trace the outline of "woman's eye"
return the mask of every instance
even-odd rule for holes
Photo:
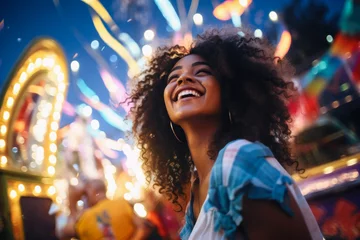
[[[168,83],[175,81],[177,78],[178,80],[178,76],[176,75],[172,75],[172,76],[168,78]]]
[[[201,69],[197,71],[196,74],[197,75],[211,75],[212,74],[210,70],[205,69]]]

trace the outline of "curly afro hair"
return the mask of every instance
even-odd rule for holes
[[[189,54],[195,54],[204,58],[213,70],[221,88],[222,106],[224,114],[222,127],[216,133],[213,141],[208,150],[209,157],[215,160],[218,153],[229,141],[241,138],[251,141],[259,141],[268,146],[273,152],[278,161],[286,168],[296,162],[292,158],[289,147],[290,130],[288,124],[291,119],[287,107],[287,103],[294,89],[292,82],[287,80],[292,72],[288,64],[274,57],[274,49],[265,41],[257,38],[253,38],[248,34],[241,36],[232,30],[212,30],[196,37],[190,48],[177,46],[159,48],[149,63],[149,67],[134,79],[134,84],[130,98],[133,105],[131,112],[133,120],[133,132],[140,148],[146,177],[158,187],[161,194],[165,194],[173,203],[181,207],[179,203],[179,197],[186,198],[185,188],[190,182],[193,165],[187,143],[179,143],[173,134],[169,125],[170,119],[167,113],[163,96],[169,72],[178,60]],[[175,131],[184,134],[181,128],[177,126]],[[230,111],[232,120],[230,125],[228,111]]]

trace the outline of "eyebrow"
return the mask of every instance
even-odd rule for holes
[[[201,65],[205,65],[208,66],[210,65],[206,62],[200,61],[198,62],[194,62],[191,66],[193,67]],[[169,73],[169,76],[173,71],[177,70],[182,69],[182,66],[177,66],[172,69],[171,70]]]

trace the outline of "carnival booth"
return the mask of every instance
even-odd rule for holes
[[[307,199],[326,239],[360,239],[360,233],[360,117],[360,31],[360,5],[358,1],[348,0],[345,5],[340,25],[342,30],[334,39],[334,43],[328,52],[318,60],[314,61],[314,67],[300,79],[301,92],[297,101],[290,104],[290,110],[294,118],[296,136],[294,140],[293,147],[298,158],[300,168],[305,169],[305,174],[293,175]]]
[[[68,71],[64,53],[58,44],[52,39],[43,38],[32,42],[26,50],[1,88],[0,103],[0,193],[0,239],[55,239],[55,217],[48,214],[50,207],[56,200],[56,189],[52,182],[57,169],[57,132],[63,104],[68,86]]]

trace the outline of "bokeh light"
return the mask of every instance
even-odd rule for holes
[[[149,29],[144,32],[144,36],[145,40],[150,41],[152,41],[153,40],[155,36],[155,32],[153,30]]]
[[[99,48],[99,41],[95,40],[94,39],[91,43],[91,48],[95,50]]]
[[[278,16],[276,12],[275,11],[271,11],[269,14],[269,16],[270,20],[274,22],[278,21]]]
[[[113,54],[113,55],[110,56],[110,62],[114,63],[117,62],[118,58],[117,56]]]
[[[194,13],[193,20],[195,24],[195,25],[199,26],[203,24],[203,17],[200,13],[196,13],[195,15]]]
[[[262,38],[263,37],[263,33],[260,29],[256,29],[254,32],[254,36],[258,38]]]
[[[331,35],[327,35],[326,40],[328,41],[326,42],[332,43],[333,41],[333,37]]]
[[[98,130],[100,126],[100,124],[98,120],[94,119],[91,121],[91,126],[94,130]]]
[[[74,60],[73,60],[70,65],[71,71],[74,72],[78,72],[80,67],[80,65],[78,61]]]
[[[149,45],[144,45],[142,48],[142,52],[145,57],[150,57],[152,54],[153,50],[151,46]]]

